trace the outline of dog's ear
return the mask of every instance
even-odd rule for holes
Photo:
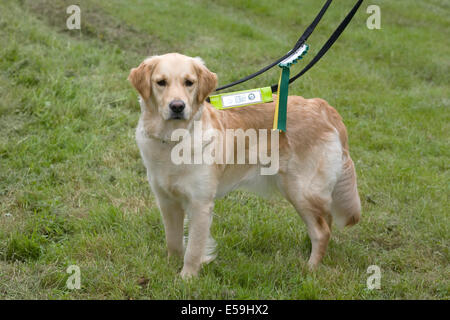
[[[130,82],[136,89],[144,100],[148,100],[151,94],[151,75],[157,61],[157,57],[156,56],[145,59],[137,68],[131,69],[128,79]]]
[[[194,66],[197,73],[198,79],[198,90],[197,97],[199,103],[203,103],[208,96],[217,86],[217,78],[216,74],[208,70],[204,63],[202,59],[197,56],[194,60]]]

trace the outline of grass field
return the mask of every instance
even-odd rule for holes
[[[304,0],[286,1],[265,0],[253,1],[226,0],[156,1],[76,1],[81,9],[81,31],[66,29],[66,8],[72,1],[50,0],[1,0],[0,5],[0,299],[428,299],[449,299],[450,282],[449,253],[449,144],[450,4],[439,0],[417,1],[402,0],[365,2],[347,30],[322,61],[291,87],[291,94],[324,98],[340,112],[348,128],[352,158],[355,162],[363,211],[362,221],[353,228],[333,231],[332,239],[322,265],[313,273],[306,266],[310,248],[305,225],[287,201],[280,199],[265,200],[251,194],[236,191],[216,203],[212,232],[218,243],[218,259],[203,268],[199,279],[184,283],[178,275],[182,261],[167,261],[162,221],[146,179],[145,172],[134,138],[139,112],[136,93],[126,80],[129,70],[149,55],[175,51],[194,56],[201,56],[224,84],[254,71],[288,51],[318,11],[323,1]],[[306,61],[316,53],[355,1],[335,1],[309,41],[311,49]],[[378,4],[381,9],[381,30],[369,30],[366,26],[368,4]],[[79,265],[81,272],[81,290],[69,290],[66,285],[68,265]],[[366,284],[370,264],[381,268],[381,290],[368,290]],[[279,71],[272,71],[240,87],[251,88],[276,82]]]

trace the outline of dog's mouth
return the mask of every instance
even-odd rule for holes
[[[171,114],[170,118],[168,119],[171,120],[185,120],[185,116],[181,114]]]

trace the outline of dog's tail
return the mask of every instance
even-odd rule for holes
[[[214,238],[213,239],[210,233],[209,233],[204,254],[201,263],[203,264],[207,264],[211,262],[216,259],[217,255],[217,243]],[[188,239],[188,233],[189,219],[188,215],[186,215],[184,221],[184,247],[186,250]],[[211,218],[212,220],[212,216],[211,214]]]
[[[344,161],[342,171],[342,173],[337,182],[332,193],[332,202],[331,209],[333,217],[338,227],[350,226],[355,224],[360,220],[361,214],[361,205],[357,187],[356,174],[353,162],[348,153],[348,151],[344,151]]]

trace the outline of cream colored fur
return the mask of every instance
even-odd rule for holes
[[[189,57],[176,53],[147,58],[140,66],[131,70],[129,79],[140,95],[141,115],[136,132],[136,138],[147,173],[150,186],[156,197],[163,219],[169,256],[177,255],[185,257],[181,275],[184,279],[197,275],[202,263],[211,261],[215,256],[215,242],[210,233],[214,200],[238,188],[252,189],[264,194],[278,192],[291,202],[306,224],[312,245],[312,249],[308,264],[314,268],[323,258],[330,236],[333,217],[339,227],[358,223],[361,208],[357,188],[354,166],[350,157],[346,129],[339,114],[323,99],[307,99],[291,95],[288,100],[287,132],[280,134],[279,147],[280,164],[277,174],[272,176],[262,176],[259,171],[260,165],[186,164],[176,165],[171,162],[171,153],[174,143],[170,141],[171,133],[178,128],[192,129],[193,120],[201,120],[204,128],[213,128],[223,132],[227,129],[271,129],[274,111],[274,102],[227,110],[217,110],[204,100],[217,86],[217,76],[208,70],[201,59]],[[185,119],[171,119],[169,105],[174,99],[185,102]],[[187,242],[184,246],[184,230],[185,218],[189,225]]]

